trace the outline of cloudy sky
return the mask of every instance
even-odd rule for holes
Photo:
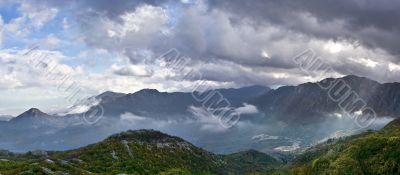
[[[7,114],[15,115],[31,107],[37,107],[46,111],[51,111],[71,105],[75,97],[91,96],[107,90],[127,93],[146,88],[153,88],[163,91],[191,91],[193,84],[201,82],[202,86],[219,87],[238,87],[258,84],[275,87],[319,80],[322,77],[314,77],[300,70],[292,58],[307,49],[313,50],[320,59],[333,69],[326,76],[337,77],[350,74],[367,77],[382,82],[400,81],[400,48],[400,1],[396,0],[277,0],[180,0],[125,0],[116,1],[102,0],[72,0],[68,1],[56,0],[27,1],[21,0],[0,0],[0,97],[0,115]],[[172,51],[186,63],[180,69],[172,69],[161,56]],[[197,72],[200,76],[186,76],[181,72]]]

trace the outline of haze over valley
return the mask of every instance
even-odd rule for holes
[[[400,106],[400,1],[396,0],[245,0],[68,0],[0,0],[0,174],[8,175],[25,174],[120,174],[183,174],[257,174],[290,175],[328,174],[337,175],[400,174],[399,128]]]

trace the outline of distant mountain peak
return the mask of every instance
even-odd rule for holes
[[[134,93],[137,94],[147,93],[150,94],[154,94],[161,93],[156,89],[144,89],[140,90]]]
[[[105,97],[116,96],[124,95],[124,93],[120,93],[111,91],[106,91],[102,93],[97,96],[99,98]]]
[[[318,83],[334,82],[335,81],[340,80],[344,81],[353,88],[356,87],[364,86],[365,87],[374,87],[380,85],[380,83],[374,80],[364,77],[362,77],[354,75],[348,75],[338,78],[327,78],[320,81]],[[308,82],[301,85],[312,85],[316,83]]]
[[[349,74],[351,75],[347,75],[341,78],[351,79],[355,79],[366,78],[364,77],[363,77],[355,75]]]
[[[345,80],[347,82],[355,82],[366,81],[377,82],[375,81],[365,77],[362,77],[354,75],[347,75],[342,77],[336,78],[330,78],[332,77],[326,78],[320,81],[321,82],[328,81],[337,80],[342,79],[340,80]],[[308,82],[304,84],[311,83],[312,83],[312,82]]]
[[[32,108],[27,111],[22,114],[25,114],[40,115],[48,115],[37,108]]]
[[[353,75],[348,75],[341,78],[341,79],[353,81],[370,81],[377,82],[373,80],[366,77],[364,77]]]
[[[261,85],[253,85],[249,86],[245,86],[241,88],[254,88],[267,89],[271,89],[269,87]]]
[[[12,121],[18,120],[26,118],[45,118],[52,117],[49,114],[45,113],[40,110],[36,108],[32,108],[28,110],[16,117],[11,120]]]

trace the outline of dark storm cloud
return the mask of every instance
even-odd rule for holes
[[[354,74],[384,81],[396,79],[398,71],[388,69],[388,64],[399,62],[400,28],[400,1],[346,0],[238,0],[206,0],[184,5],[181,1],[163,0],[139,1],[110,1],[104,0],[92,1],[38,1],[38,3],[46,3],[71,12],[74,21],[78,26],[81,39],[91,47],[99,48],[128,57],[130,64],[152,66],[154,58],[173,48],[177,49],[181,56],[191,57],[192,62],[186,66],[200,71],[205,79],[218,83],[249,84],[262,84],[266,82],[278,85],[298,83],[311,80],[306,74],[301,74],[291,58],[309,48],[313,49],[318,56],[322,57],[323,61],[334,69],[333,74],[339,75]],[[134,70],[125,68],[114,72],[119,75],[137,75]]]
[[[341,37],[349,38],[359,40],[363,44],[370,47],[378,47],[386,50],[393,54],[400,54],[400,49],[397,48],[400,43],[400,1],[396,0],[384,0],[380,1],[370,0],[284,0],[277,1],[269,0],[250,0],[246,1],[236,0],[229,1],[209,0],[210,7],[222,9],[230,12],[234,14],[239,18],[249,18],[254,19],[258,22],[266,22],[284,26],[313,36],[325,38],[332,38],[337,39]],[[299,23],[301,20],[299,14],[309,14],[317,19],[321,27],[327,27],[323,25],[330,22],[344,21],[343,29],[335,32],[328,28],[317,29],[313,29],[305,23]]]
[[[395,55],[400,54],[398,47],[400,44],[400,9],[400,1],[396,0],[384,0],[380,1],[372,0],[281,0],[246,0],[248,1],[236,0],[225,1],[219,0],[207,0],[210,10],[217,9],[235,14],[229,18],[234,25],[235,19],[250,18],[254,20],[257,24],[265,22],[276,25],[283,26],[288,29],[298,31],[311,36],[326,39],[344,39],[356,40],[365,46],[372,48],[382,48]],[[179,1],[161,0],[122,0],[117,2],[105,0],[100,0],[72,1],[62,1],[35,1],[35,3],[45,3],[63,8],[70,7],[78,9],[77,13],[88,12],[89,11],[104,15],[117,21],[120,20],[118,16],[125,12],[134,10],[138,6],[145,4],[156,6],[174,3],[180,3]],[[303,19],[309,15],[317,19],[319,26],[311,26]],[[336,24],[336,28],[332,28],[328,23]],[[184,39],[189,40],[189,38],[181,38]],[[222,58],[227,55],[221,55]]]
[[[97,12],[111,18],[115,18],[124,13],[132,10],[141,5],[146,4],[150,5],[157,6],[170,1],[171,0],[120,0],[116,1],[104,0],[71,0],[67,1],[61,0],[30,0],[34,4],[44,4],[52,6],[66,9],[71,8],[78,11],[73,11],[76,13],[81,13],[88,10]]]

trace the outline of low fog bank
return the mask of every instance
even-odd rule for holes
[[[13,131],[3,132],[0,136],[1,139],[0,148],[19,152],[31,150],[65,150],[72,149],[88,145],[102,140],[113,134],[131,129],[151,129],[158,130],[173,135],[181,137],[196,145],[214,153],[223,154],[241,151],[243,150],[254,149],[265,152],[289,152],[298,151],[302,149],[319,143],[331,138],[335,138],[342,137],[365,131],[369,129],[380,129],[393,119],[389,117],[378,118],[369,128],[360,128],[355,122],[348,118],[341,118],[327,117],[323,122],[304,124],[291,123],[278,120],[279,117],[267,117],[260,113],[251,113],[243,115],[238,123],[230,128],[226,128],[221,125],[220,120],[212,116],[192,116],[185,118],[179,117],[175,120],[171,120],[172,116],[165,119],[157,119],[146,116],[141,116],[129,113],[126,113],[118,117],[105,117],[97,123],[93,125],[75,125],[63,128],[50,128],[32,131]]]

